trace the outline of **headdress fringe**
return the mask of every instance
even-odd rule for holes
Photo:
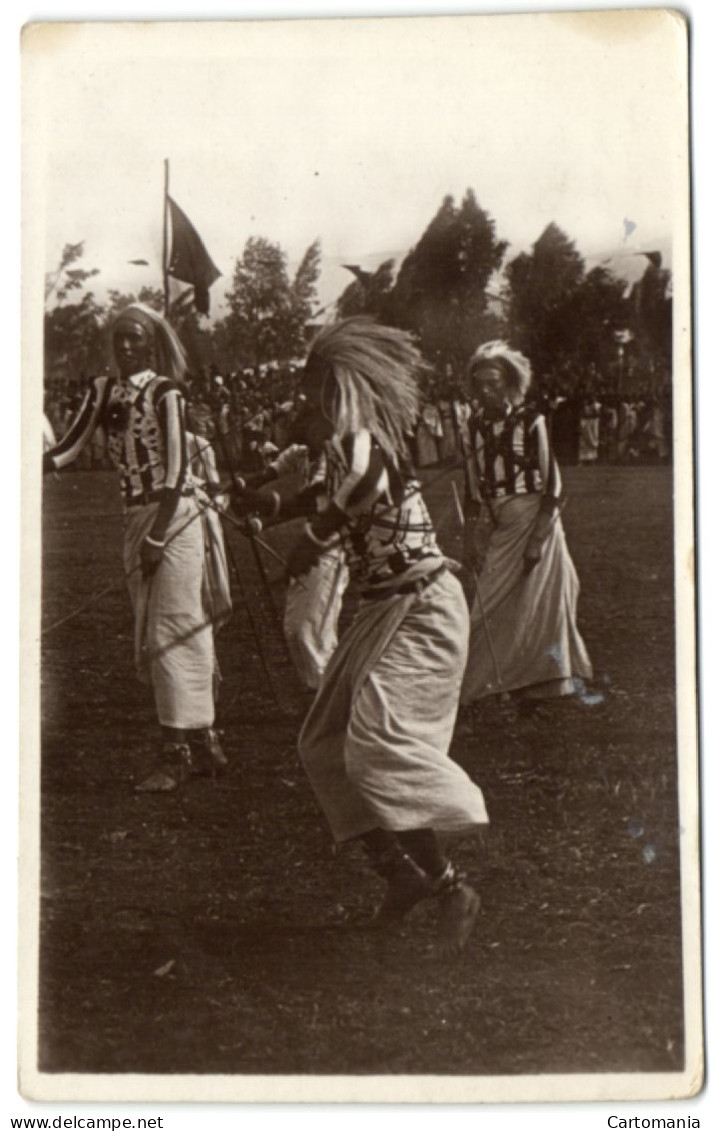
[[[359,315],[325,326],[314,340],[310,351],[330,367],[338,387],[333,408],[336,434],[340,436],[363,429],[368,430],[387,454],[396,459],[407,452],[407,440],[414,430],[420,413],[420,398],[419,377],[428,367],[409,333],[399,329],[379,324],[371,317]]]

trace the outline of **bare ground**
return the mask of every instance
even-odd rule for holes
[[[333,856],[325,825],[298,763],[295,738],[309,699],[299,691],[244,539],[230,534],[244,592],[235,581],[236,615],[217,640],[224,677],[219,715],[232,770],[222,781],[197,780],[175,796],[134,795],[132,786],[151,761],[157,740],[150,695],[132,673],[131,613],[122,580],[120,503],[112,473],[68,473],[45,484],[41,920],[39,1068],[47,1073],[488,1074],[679,1071],[684,1065],[675,722],[671,468],[568,468],[565,531],[583,585],[578,619],[595,665],[598,704],[562,703],[523,725],[495,700],[461,714],[452,753],[484,790],[491,817],[491,831],[453,847],[484,901],[478,926],[463,958],[446,963],[434,958],[431,908],[418,908],[404,928],[378,935],[356,925],[375,903],[378,887],[355,848]],[[436,519],[451,496],[446,474],[428,492]],[[284,599],[279,565],[265,556],[277,610]],[[440,527],[446,548],[457,557],[459,533],[447,516]],[[287,529],[267,535],[281,553],[293,533]],[[267,675],[246,609],[259,624]]]

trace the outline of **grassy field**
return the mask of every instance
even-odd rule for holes
[[[483,898],[482,917],[463,958],[443,963],[432,954],[432,910],[421,906],[403,928],[379,936],[352,926],[374,904],[378,888],[356,848],[333,856],[326,828],[298,763],[295,738],[308,701],[299,691],[245,542],[231,535],[241,581],[234,584],[235,616],[217,640],[224,680],[219,714],[232,770],[222,781],[197,780],[176,796],[135,795],[132,786],[153,759],[156,735],[150,696],[132,671],[132,620],[121,572],[121,515],[116,483],[110,473],[71,473],[46,481],[44,509],[42,859],[39,1068],[50,1073],[504,1074],[678,1071],[684,1066],[674,685],[672,471],[665,467],[567,469],[566,534],[583,585],[578,620],[594,663],[599,704],[561,703],[522,725],[496,700],[461,714],[452,753],[484,790],[491,819],[489,833],[458,844],[456,853]],[[447,474],[427,491],[436,520],[451,497]],[[284,601],[279,565],[264,558],[277,610]],[[440,527],[445,548],[457,557],[459,532],[446,514]],[[247,609],[259,622],[269,677],[257,648]],[[266,535],[281,553],[293,532],[286,528]]]

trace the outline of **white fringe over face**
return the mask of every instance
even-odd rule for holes
[[[499,362],[506,381],[510,391],[523,399],[530,385],[532,376],[530,361],[521,352],[513,350],[507,343],[501,340],[493,340],[480,345],[470,360],[467,367],[467,375],[471,379],[477,369],[482,368],[488,362],[494,363]]]
[[[188,367],[187,356],[178,336],[167,320],[147,305],[137,302],[124,307],[115,317],[113,325],[123,318],[138,317],[138,322],[150,321],[153,331],[156,373],[161,376],[166,376],[176,381],[183,381]]]
[[[418,378],[428,367],[408,332],[379,324],[368,316],[356,316],[324,327],[314,339],[310,353],[328,366],[336,385],[330,414],[335,424],[335,434],[340,437],[364,429],[373,435],[382,449],[394,459],[407,453],[407,438],[414,430],[420,413],[420,392]]]

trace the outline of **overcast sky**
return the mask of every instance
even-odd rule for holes
[[[259,235],[282,244],[293,269],[309,243],[319,237],[324,261],[320,298],[329,302],[349,281],[341,262],[373,263],[411,249],[448,192],[459,199],[469,186],[496,223],[498,235],[520,250],[529,246],[554,219],[588,256],[671,243],[675,207],[683,203],[685,37],[681,23],[659,10],[615,12],[304,22],[72,27],[29,32],[25,41],[28,90],[25,139],[31,141],[30,164],[46,223],[45,270],[55,266],[64,243],[85,241],[85,264],[102,269],[94,286],[136,290],[143,282],[160,285],[164,158],[170,158],[170,191],[192,220],[226,280],[214,289],[214,312],[248,236]],[[149,268],[128,265],[135,257],[149,260]]]

